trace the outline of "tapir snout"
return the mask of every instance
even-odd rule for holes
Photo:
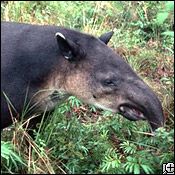
[[[119,113],[130,120],[135,120],[133,121],[140,120],[148,120],[153,131],[159,127],[163,126],[164,122],[164,118],[161,104],[159,100],[155,94],[143,81],[138,78],[136,80],[125,82],[123,84],[123,93],[124,91],[123,97],[123,101],[119,106]]]

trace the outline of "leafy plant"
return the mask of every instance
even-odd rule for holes
[[[13,169],[15,169],[15,171],[18,171],[22,168],[23,164],[25,167],[26,165],[22,157],[16,153],[15,148],[14,150],[14,146],[11,142],[7,142],[1,141],[1,158],[4,160],[1,160],[6,162],[6,166],[3,167],[3,169],[6,169],[4,170],[10,173],[12,170],[14,171]]]
[[[1,20],[23,22],[41,24],[51,24],[64,26],[77,29],[98,36],[104,32],[114,30],[114,36],[109,44],[113,49],[123,57],[154,90],[161,99],[166,118],[165,128],[160,128],[156,131],[154,136],[149,131],[149,126],[145,121],[131,122],[119,115],[98,109],[92,105],[86,105],[76,98],[72,96],[64,103],[56,107],[54,111],[48,114],[47,119],[38,126],[39,130],[35,132],[35,140],[31,139],[23,128],[24,121],[11,127],[11,131],[6,130],[2,132],[2,140],[13,140],[13,142],[1,141],[1,157],[2,173],[56,173],[101,174],[118,174],[139,174],[162,173],[162,163],[174,162],[174,103],[173,66],[174,40],[172,30],[172,20],[174,16],[173,10],[174,6],[173,2],[167,1],[168,2],[152,1],[148,2],[144,1],[114,2],[115,1],[89,2],[71,1],[67,2],[49,1],[10,1],[1,4]],[[29,104],[24,104],[23,116],[27,114]],[[121,53],[117,50],[121,47]],[[28,142],[28,148],[26,145],[26,139]],[[9,100],[9,105],[12,107]]]

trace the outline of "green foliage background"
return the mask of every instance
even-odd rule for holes
[[[35,140],[31,139],[22,126],[22,122],[18,123],[2,132],[1,151],[1,173],[67,173],[71,174],[78,173],[96,173],[127,174],[125,173],[139,174],[162,173],[162,163],[174,162],[174,68],[174,62],[173,58],[174,54],[174,31],[173,27],[174,15],[174,3],[169,1],[103,1],[67,1],[8,1],[4,1],[1,5],[1,20],[23,22],[33,24],[51,24],[64,26],[98,36],[105,32],[113,30],[115,33],[109,45],[115,52],[119,53],[144,80],[144,81],[150,85],[157,94],[161,100],[166,118],[166,123],[165,128],[159,128],[156,132],[153,138],[149,132],[149,126],[145,121],[131,122],[116,114],[115,115],[107,111],[103,111],[92,106],[88,106],[80,101],[75,97],[71,97],[63,104],[57,107],[53,113],[51,113],[46,122],[41,123],[39,131],[35,133]],[[27,140],[29,147],[25,145]]]

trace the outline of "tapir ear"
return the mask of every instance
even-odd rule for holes
[[[105,44],[109,44],[108,43],[114,33],[113,31],[106,33],[100,36],[99,39],[105,43]]]
[[[62,33],[58,32],[54,35],[56,36],[58,45],[61,53],[67,60],[71,60],[75,57],[76,57],[77,52],[78,54],[78,49],[76,44],[72,41],[66,38]]]

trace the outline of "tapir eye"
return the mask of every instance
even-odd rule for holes
[[[116,86],[116,81],[115,81],[111,79],[108,79],[103,81],[103,85],[108,86]]]

